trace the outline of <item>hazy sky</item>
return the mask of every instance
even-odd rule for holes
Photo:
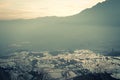
[[[15,19],[22,18],[26,19],[31,18],[41,17],[48,16],[68,16],[76,14],[83,10],[87,8],[89,8],[93,6],[99,2],[106,1],[104,0],[0,0],[0,19]]]

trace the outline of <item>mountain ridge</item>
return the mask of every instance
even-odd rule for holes
[[[120,3],[120,0],[107,0],[103,2],[97,4],[91,8],[88,8],[77,14],[72,16],[62,17],[50,16],[52,17],[47,16],[49,17],[36,18],[32,19],[23,19],[11,20],[7,20],[8,21],[20,23],[18,22],[27,22],[31,24],[33,23],[42,24],[45,22],[45,25],[47,22],[48,26],[53,23],[58,25],[65,24],[65,26],[70,24],[71,26],[71,24],[86,25],[107,25],[111,26],[109,25],[113,26],[111,25],[115,26],[119,26],[120,25],[119,21],[120,23],[120,17],[119,19],[120,13],[119,7]],[[0,24],[5,21],[7,21],[5,20],[1,21],[0,19],[1,23]],[[38,22],[40,23],[37,23]]]

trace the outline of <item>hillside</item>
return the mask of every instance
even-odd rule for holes
[[[120,57],[115,57],[105,56],[98,54],[94,53],[93,51],[87,50],[76,50],[72,53],[66,52],[63,53],[65,54],[59,54],[55,56],[52,56],[48,51],[42,52],[29,52],[25,51],[21,52],[16,52],[10,55],[5,57],[6,56],[0,58],[0,78],[3,80],[42,80],[80,80],[78,79],[87,80],[119,80],[120,78],[120,65],[119,60],[120,62]]]
[[[120,26],[120,0],[106,0],[105,2],[99,3],[91,8],[85,10],[78,14],[72,16],[66,17],[54,17],[56,16],[50,17],[45,17],[32,19],[28,19],[8,20],[0,20],[0,50],[1,54],[5,52],[3,51],[7,51],[6,48],[6,46],[10,49],[8,45],[14,44],[18,44],[22,42],[27,42],[32,43],[25,49],[29,49],[28,48],[33,50],[33,46],[36,49],[42,49],[40,48],[47,49],[54,49],[58,48],[61,49],[71,49],[71,47],[75,49],[79,48],[84,49],[95,49],[96,51],[96,48],[102,50],[100,49],[104,49],[108,48],[110,50],[113,48],[118,49],[120,48],[119,41],[120,43],[120,38],[118,37],[120,33],[119,31],[119,27],[114,27],[116,26]],[[110,27],[105,27],[108,26]],[[23,50],[23,45],[22,48]]]
[[[109,25],[113,26],[111,25],[119,26],[120,24],[120,17],[119,19],[120,13],[120,8],[119,10],[120,6],[120,0],[106,0],[105,2],[101,3],[99,3],[93,7],[85,10],[80,13],[76,15],[71,17],[72,20],[76,22],[79,22],[84,25],[107,25],[111,26]]]
[[[47,17],[39,18],[31,19],[21,20],[23,19],[15,20],[4,20],[2,21],[1,19],[0,24],[0,26],[9,26],[7,25],[12,26],[18,25],[23,26],[29,26],[27,25],[32,26],[57,26],[55,25],[64,26],[69,26],[80,25],[78,26],[83,25],[98,25],[96,26],[102,25],[106,25],[113,26],[111,25],[118,26],[120,25],[120,17],[119,19],[120,13],[120,0],[106,0],[105,2],[99,3],[91,8],[89,8],[85,10],[78,14],[72,16],[66,17],[54,17],[56,16],[51,17]]]

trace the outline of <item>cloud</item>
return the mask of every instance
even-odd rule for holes
[[[31,42],[27,41],[23,42],[21,42],[10,44],[9,47],[16,47],[14,48],[26,46],[31,46]]]
[[[0,2],[0,9],[4,9],[10,7],[11,4],[7,2]]]
[[[26,19],[39,17],[50,16],[68,16],[76,14],[85,9],[91,7],[99,2],[105,1],[103,0],[86,0],[88,1],[84,0],[33,0],[35,1],[31,0],[16,0],[18,1],[14,0],[1,0],[0,3],[0,19],[17,19],[21,18]]]
[[[9,45],[9,47],[22,47],[22,45],[18,44],[14,44],[16,43]]]

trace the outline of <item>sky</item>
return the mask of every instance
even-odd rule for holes
[[[106,1],[104,0],[0,0],[0,20],[13,19],[28,19],[40,17],[51,16],[63,17],[68,16],[74,15],[78,13],[87,8],[90,8],[95,5],[99,2]]]

